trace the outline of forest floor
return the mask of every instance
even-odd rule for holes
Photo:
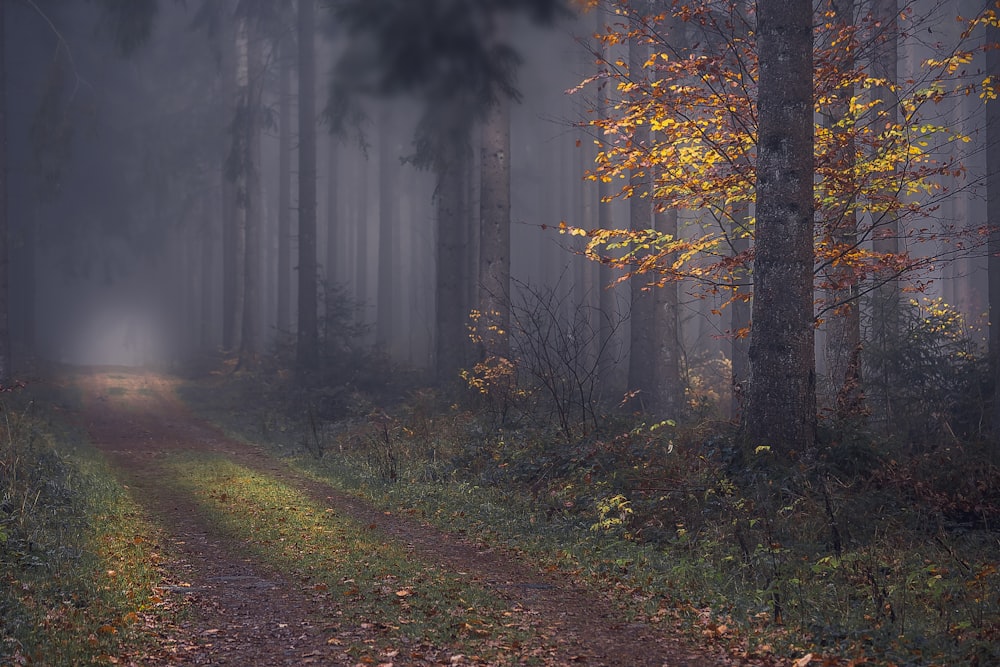
[[[159,615],[148,629],[154,644],[119,658],[121,664],[264,665],[405,665],[458,664],[705,665],[727,664],[726,655],[706,655],[672,633],[670,625],[627,624],[610,601],[576,583],[568,573],[541,570],[511,554],[480,544],[474,538],[449,535],[412,517],[376,510],[362,501],[298,473],[262,449],[229,438],[216,427],[196,417],[176,396],[174,379],[153,373],[99,369],[78,372],[71,380],[82,398],[77,417],[97,448],[105,454],[131,495],[163,532],[159,546],[163,581],[157,592],[177,613]],[[441,623],[452,623],[456,640],[425,639],[401,632],[399,621],[365,616],[373,608],[356,604],[351,591],[338,591],[280,567],[259,554],[275,544],[254,544],[253,534],[224,529],[204,510],[205,500],[178,480],[175,458],[191,455],[223,460],[294,489],[327,511],[366,529],[379,541],[396,545],[420,567],[462,578],[468,585],[482,588],[504,608],[500,639],[494,630],[478,630],[475,610],[469,605],[470,622],[455,624],[455,617],[441,614]],[[411,594],[442,596],[446,606],[448,591],[397,590],[391,583],[382,593],[398,606]],[[364,562],[355,561],[357,581],[365,579]],[[449,604],[460,608],[466,601],[458,598]]]

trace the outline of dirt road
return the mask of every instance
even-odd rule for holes
[[[468,574],[479,584],[494,591],[534,625],[537,646],[519,648],[517,660],[550,665],[715,665],[724,660],[700,656],[665,634],[663,626],[622,623],[607,601],[575,586],[560,573],[542,572],[506,553],[485,549],[409,518],[386,514],[330,487],[303,477],[260,449],[227,438],[220,430],[194,417],[176,397],[173,381],[165,376],[117,369],[81,373],[73,379],[83,395],[80,419],[97,447],[109,458],[134,497],[167,534],[166,591],[187,598],[191,612],[180,621],[158,630],[160,645],[152,657],[140,658],[143,664],[246,665],[351,665],[359,663],[341,647],[368,634],[387,631],[366,623],[355,626],[339,623],[338,607],[349,602],[312,597],[280,573],[249,557],[245,548],[217,532],[199,516],[196,500],[170,484],[162,466],[169,455],[189,450],[221,454],[239,464],[281,478],[337,512],[376,527],[384,539],[401,543],[420,561]],[[451,647],[423,645],[418,649],[380,657],[382,665],[474,664]]]

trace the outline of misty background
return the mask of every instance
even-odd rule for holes
[[[15,360],[38,358],[71,364],[172,366],[233,345],[225,328],[224,227],[235,122],[233,107],[235,3],[159,2],[148,33],[122,52],[121,25],[109,20],[109,2],[7,3],[8,143],[11,255],[11,332]],[[414,136],[429,106],[419,90],[399,90],[394,94],[365,94],[363,80],[340,117],[329,105],[334,71],[368,51],[373,59],[384,44],[360,44],[322,5],[316,11],[317,239],[320,318],[365,325],[349,331],[358,345],[375,346],[394,362],[426,370],[435,364],[436,180],[432,169],[420,166]],[[551,292],[566,314],[599,306],[610,274],[580,255],[581,240],[555,231],[561,221],[586,229],[597,227],[602,206],[612,227],[627,225],[627,202],[600,203],[598,184],[584,178],[596,155],[593,130],[579,126],[595,106],[591,91],[569,96],[566,92],[598,68],[589,46],[592,33],[611,18],[600,13],[559,13],[542,23],[522,12],[512,12],[503,29],[521,60],[513,80],[520,97],[511,111],[511,287]],[[246,74],[260,84],[259,207],[261,236],[258,275],[256,352],[263,354],[292,339],[296,321],[298,108],[294,11],[279,11],[283,3],[264,3],[274,10],[247,38],[259,64]],[[687,373],[702,367],[722,392],[731,344],[727,314],[714,313],[725,299],[682,290],[682,352]],[[927,294],[946,298],[976,324],[986,324],[985,258],[969,253],[937,267]],[[976,143],[959,147],[968,173],[938,210],[938,223],[974,228],[985,224],[985,208],[974,186],[985,172],[983,149]],[[463,248],[476,248],[478,178],[466,180]],[[943,110],[972,138],[982,133],[978,99]],[[627,355],[627,289],[611,290],[622,320],[615,361]],[[465,310],[475,303],[475,252],[469,251]],[[289,149],[292,188],[283,202],[281,157]],[[920,53],[913,47],[901,55],[901,70],[916,67]],[[283,210],[291,216],[284,246],[279,222]],[[936,248],[910,248],[910,252],[933,254]],[[472,146],[470,174],[480,153]]]

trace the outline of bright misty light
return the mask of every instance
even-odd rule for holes
[[[92,305],[81,322],[77,335],[64,343],[61,362],[82,365],[101,365],[140,366],[162,363],[168,359],[166,340],[163,334],[163,325],[157,312],[152,308],[140,306],[126,307],[120,304]]]

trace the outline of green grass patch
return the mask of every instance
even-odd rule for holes
[[[303,586],[303,592],[327,602],[339,627],[373,627],[380,631],[387,651],[397,637],[471,655],[495,665],[518,661],[516,648],[526,643],[525,631],[519,628],[507,605],[489,591],[471,582],[467,576],[417,561],[403,546],[385,541],[379,532],[322,506],[283,482],[216,456],[187,456],[174,458],[169,465],[175,476],[172,483],[198,499],[208,520],[233,539],[242,542],[255,557]],[[372,647],[359,643],[346,648],[353,656],[366,656]]]
[[[0,522],[0,664],[70,665],[114,662],[121,654],[142,651],[147,642],[146,623],[159,612],[154,590],[161,580],[154,545],[158,535],[97,454],[84,445],[81,436],[31,409],[30,394],[6,400],[0,413],[0,486],[3,490]]]

